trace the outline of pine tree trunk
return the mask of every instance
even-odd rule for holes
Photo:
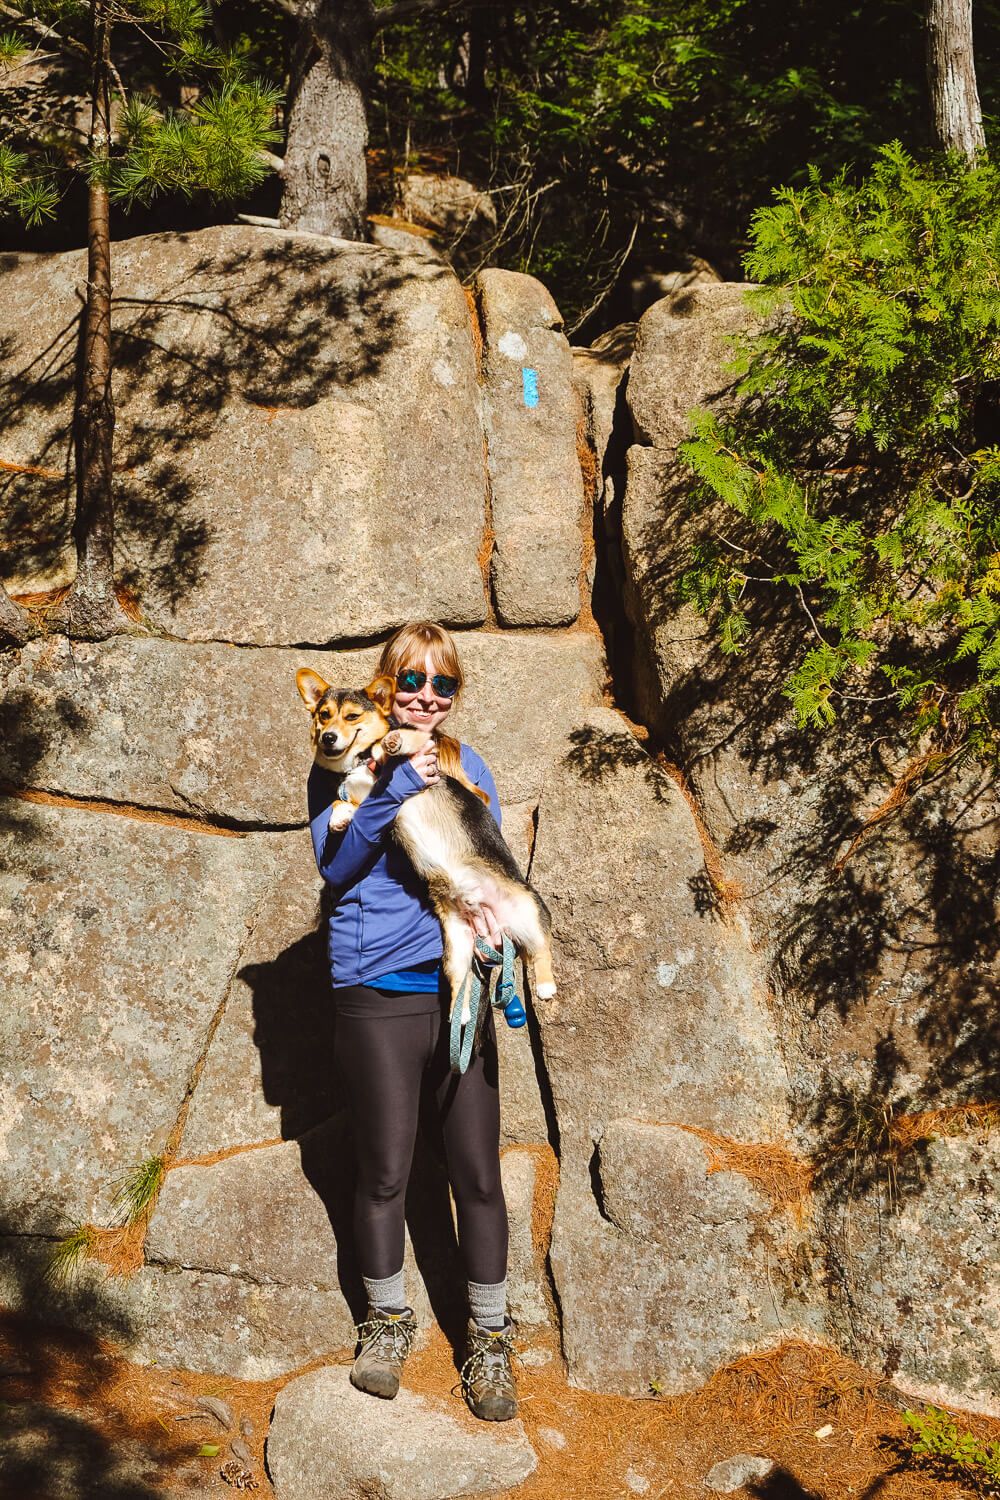
[[[80,369],[74,424],[76,481],[76,513],[74,530],[77,550],[77,575],[65,608],[74,634],[101,636],[121,626],[125,620],[115,598],[113,566],[114,529],[112,461],[115,417],[111,385],[111,260],[109,198],[106,184],[95,174],[89,187],[87,293],[82,332]],[[106,0],[93,0],[92,117],[89,145],[95,161],[107,160],[110,153],[110,22]]]
[[[927,69],[937,143],[942,150],[958,152],[971,161],[977,152],[986,146],[975,69],[972,24],[972,0],[928,0],[927,23]]]
[[[373,12],[370,0],[320,0],[300,12],[284,164],[280,223],[285,227],[353,240],[366,239],[367,187],[366,148],[368,136],[366,113]]]

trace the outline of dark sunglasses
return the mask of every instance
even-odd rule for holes
[[[398,673],[396,679],[397,688],[401,691],[409,693],[419,691],[428,680],[425,672],[413,669],[408,669]],[[436,674],[429,679],[435,695],[440,698],[451,698],[457,693],[459,686],[459,679],[443,674]]]

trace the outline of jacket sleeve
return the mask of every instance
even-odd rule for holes
[[[319,872],[339,896],[364,877],[381,854],[384,835],[406,798],[424,789],[424,783],[406,759],[396,762],[380,777],[369,795],[356,810],[351,822],[343,832],[330,831],[328,825],[338,779],[314,765],[308,783],[308,807],[314,851]]]

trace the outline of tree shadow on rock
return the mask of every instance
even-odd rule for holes
[[[40,704],[28,687],[18,687],[6,694],[0,702],[0,837],[10,844],[11,858],[0,851],[0,869],[21,868],[20,859],[27,842],[44,837],[41,821],[29,803],[11,794],[17,790],[31,788],[54,740],[82,733],[88,726],[88,714],[65,694],[57,694],[53,700]],[[17,661],[17,653],[8,653],[11,662]]]
[[[122,1376],[121,1362],[135,1329],[124,1300],[115,1296],[115,1286],[94,1263],[87,1264],[73,1280],[54,1283],[49,1273],[52,1243],[34,1236],[4,1238],[0,1283],[0,1397],[4,1417],[0,1437],[0,1500],[165,1500],[176,1493],[177,1472],[192,1455],[191,1442],[165,1432],[162,1422],[124,1410],[115,1400]]]
[[[164,271],[141,296],[124,294],[126,276],[113,255],[113,362],[118,413],[115,441],[116,578],[134,604],[157,599],[170,610],[204,580],[207,554],[218,530],[213,517],[213,489],[221,476],[206,471],[202,452],[216,430],[236,409],[255,408],[265,424],[281,409],[305,409],[330,396],[346,396],[376,374],[401,329],[394,295],[416,274],[410,264],[361,244],[348,253],[319,237],[274,240],[248,227],[240,231],[246,245],[217,257],[185,255],[186,235],[172,235],[164,246]],[[12,458],[32,471],[0,473],[0,507],[5,541],[0,578],[57,568],[68,541],[72,508],[72,406],[77,377],[80,316],[67,320],[38,354],[20,354],[27,340],[8,333],[0,347],[0,412]],[[224,483],[261,480],[243,470],[235,454]],[[425,278],[450,272],[424,264],[418,273]]]
[[[637,636],[635,691],[661,740],[684,769],[727,872],[741,884],[755,947],[765,955],[769,987],[793,1081],[795,1111],[815,1144],[821,1184],[837,1195],[875,1181],[884,1168],[872,1124],[886,1112],[926,1111],[996,1098],[1000,1092],[1000,992],[996,972],[996,916],[1000,887],[998,784],[995,775],[967,763],[897,788],[917,753],[883,690],[841,705],[841,717],[828,732],[798,726],[784,687],[816,637],[807,612],[767,591],[746,600],[749,633],[742,653],[725,655],[694,608],[680,600],[679,584],[697,546],[718,532],[752,550],[760,574],[783,571],[762,537],[745,531],[740,516],[715,508],[691,512],[691,476],[672,455],[646,449],[633,458],[632,581],[626,598]],[[923,1156],[915,1150],[897,1181],[900,1193],[917,1193],[925,1179]],[[906,665],[906,642],[896,648],[896,665]],[[895,794],[891,817],[879,810]]]
[[[591,726],[584,726],[571,732],[569,749],[565,758],[567,766],[584,781],[597,784],[614,775],[618,770],[637,768],[641,770],[655,800],[659,803],[669,802],[677,790],[671,780],[650,756],[637,739],[631,733],[603,731]]]
[[[121,543],[120,581],[139,599],[158,599],[171,608],[202,581],[206,552],[216,533],[211,493],[202,474],[199,457],[217,429],[236,410],[254,408],[265,425],[283,410],[304,410],[331,396],[346,397],[376,374],[399,334],[399,314],[392,301],[409,276],[392,258],[358,246],[355,253],[337,256],[327,241],[305,237],[276,244],[248,229],[246,247],[218,258],[200,257],[147,297],[115,297],[117,377],[134,392],[121,427],[122,470],[118,500]],[[264,477],[241,467],[235,455],[228,483],[257,485]]]

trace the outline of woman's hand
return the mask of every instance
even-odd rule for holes
[[[411,766],[421,778],[427,787],[441,782],[438,768],[438,753],[436,744],[431,740],[420,749],[414,752],[409,758]]]
[[[470,919],[477,937],[481,937],[488,941],[495,950],[500,951],[504,935],[504,930],[500,923],[496,912],[487,904],[483,903]]]

